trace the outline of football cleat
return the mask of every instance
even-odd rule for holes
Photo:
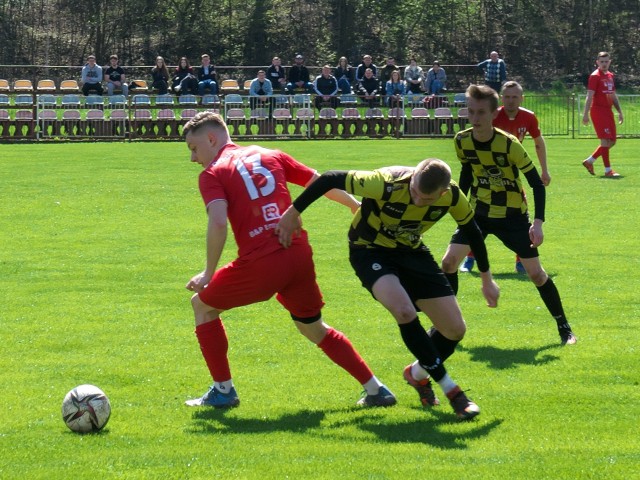
[[[515,271],[520,274],[525,274],[527,273],[526,270],[521,261],[517,260],[515,264]]]
[[[570,330],[568,331],[560,331],[561,345],[573,345],[577,343],[577,338]]]
[[[613,178],[620,177],[620,174],[619,174],[613,170],[609,170],[608,172],[605,172],[604,176],[608,178]]]
[[[240,402],[236,391],[234,387],[231,388],[229,392],[225,394],[219,390],[213,385],[202,397],[186,401],[185,404],[189,406],[208,406],[221,409],[224,408],[228,408],[237,407]]]
[[[462,420],[468,420],[473,418],[480,413],[479,407],[473,402],[469,400],[465,394],[459,387],[456,387],[447,394],[450,402],[458,418]]]
[[[593,164],[587,160],[583,160],[582,164],[587,170],[591,175],[595,175]]]
[[[362,397],[357,403],[358,406],[369,407],[387,407],[395,405],[397,401],[394,395],[388,389],[383,384],[379,389],[378,393],[374,395],[367,394],[365,390]]]
[[[411,373],[411,365],[408,365],[403,372],[403,376],[407,383],[416,389],[419,395],[423,407],[440,405],[440,402],[433,389],[429,378],[418,381],[414,379]]]
[[[467,256],[459,270],[461,271],[459,272],[467,273],[472,271],[474,265],[475,259],[473,256]]]

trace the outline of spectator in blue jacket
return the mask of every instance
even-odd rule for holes
[[[252,110],[261,107],[268,106],[269,110],[269,117],[271,115],[275,98],[273,96],[273,87],[271,82],[267,79],[265,70],[259,70],[256,78],[252,80],[249,90],[250,102],[250,107]]]
[[[209,89],[211,94],[215,95],[218,93],[217,74],[215,70],[215,66],[211,64],[210,57],[207,53],[201,56],[201,66],[197,69],[198,89],[198,94],[202,97],[205,93],[206,89]]]
[[[439,61],[435,60],[433,64],[432,68],[428,70],[425,82],[425,91],[430,95],[439,95],[443,93],[446,89],[446,74],[444,69],[440,65]]]
[[[493,88],[496,92],[500,92],[502,84],[507,80],[506,67],[505,62],[501,59],[496,51],[492,51],[490,54],[490,58],[478,64],[477,66],[484,74],[485,80],[485,84]]]
[[[289,71],[287,87],[287,91],[293,95],[294,89],[304,89],[304,92],[311,93],[312,89],[310,81],[310,76],[307,67],[303,65],[304,58],[301,54],[297,54],[295,58],[295,64],[290,67]]]
[[[313,88],[316,94],[315,101],[316,108],[319,110],[323,107],[337,108],[339,101],[338,97],[336,96],[338,92],[338,81],[331,73],[331,67],[325,64],[322,68],[322,74],[316,77],[313,83]]]
[[[386,82],[386,87],[385,91],[386,93],[387,105],[392,108],[395,107],[403,107],[403,96],[405,93],[405,83],[402,81],[399,70],[392,70],[390,76],[391,74],[389,81]]]
[[[102,67],[96,64],[96,59],[94,55],[89,55],[87,58],[87,62],[82,69],[81,75],[82,89],[83,94],[86,96],[93,92],[99,95],[103,94],[102,82],[103,78]]]

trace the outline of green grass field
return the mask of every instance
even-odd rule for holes
[[[211,382],[194,335],[187,280],[204,266],[205,212],[197,190],[198,165],[191,164],[183,143],[16,145],[0,147],[0,335],[3,343],[0,358],[0,477],[4,479],[112,478],[375,479],[463,478],[468,479],[630,479],[640,472],[640,444],[636,429],[640,415],[638,301],[640,177],[637,162],[639,140],[621,140],[612,151],[613,167],[624,175],[619,181],[589,176],[579,162],[596,147],[597,140],[548,139],[550,171],[542,262],[558,286],[579,344],[560,349],[556,328],[532,284],[513,272],[513,255],[491,238],[489,245],[492,268],[503,292],[498,310],[485,308],[476,275],[462,276],[459,299],[468,327],[467,336],[447,365],[450,372],[483,411],[475,421],[458,423],[447,404],[429,411],[421,410],[416,393],[402,381],[402,368],[412,360],[391,317],[360,286],[347,261],[346,232],[350,217],[346,209],[322,199],[303,215],[314,248],[320,286],[325,296],[324,320],[346,333],[374,370],[399,398],[397,407],[364,411],[354,407],[362,388],[298,333],[284,310],[274,300],[225,313],[232,370],[242,405],[228,412],[185,408],[184,400],[205,392]],[[451,140],[268,142],[269,147],[282,148],[318,170],[379,167],[394,164],[412,165],[431,155],[443,158],[459,171]],[[80,436],[69,431],[61,420],[60,405],[67,391],[83,382],[98,385],[109,395],[113,411],[107,428],[99,434]],[[440,259],[454,228],[453,220],[443,220],[427,234],[426,242]],[[223,260],[232,260],[236,249],[230,243]]]

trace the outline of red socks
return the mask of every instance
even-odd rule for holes
[[[331,360],[352,375],[360,384],[364,384],[373,377],[373,373],[345,335],[333,328],[329,328],[325,337],[318,345]]]
[[[204,358],[211,375],[215,382],[223,382],[231,379],[230,367],[227,356],[228,348],[228,340],[224,326],[220,318],[216,318],[215,320],[196,326],[195,332]]]
[[[595,160],[596,159],[601,156],[602,156],[605,168],[610,168],[609,151],[610,150],[608,147],[600,146],[593,152],[592,156]]]

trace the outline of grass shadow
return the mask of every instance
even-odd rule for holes
[[[486,363],[489,368],[500,370],[513,368],[519,365],[543,365],[558,360],[558,356],[547,353],[541,356],[538,355],[548,350],[559,348],[559,344],[552,344],[537,348],[526,348],[504,349],[492,346],[485,346],[468,348],[462,345],[458,345],[458,350],[466,352],[470,355],[472,361]]]

